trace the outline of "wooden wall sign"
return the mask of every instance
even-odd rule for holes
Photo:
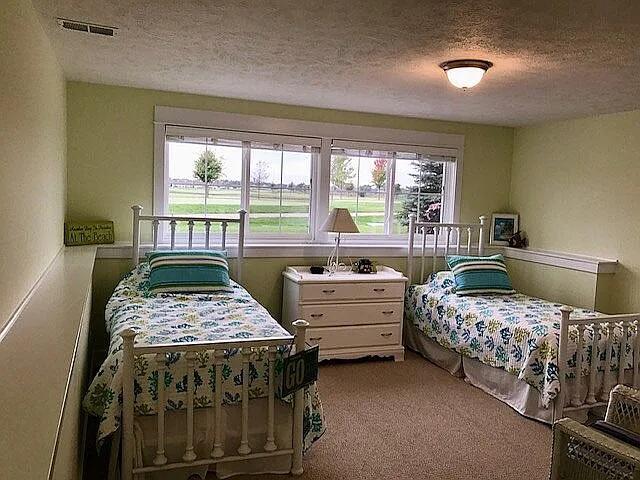
[[[66,222],[64,230],[64,243],[68,246],[76,246],[81,245],[114,243],[114,225],[112,221],[102,221],[98,222]]]

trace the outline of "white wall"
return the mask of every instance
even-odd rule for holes
[[[28,0],[3,0],[0,12],[0,247],[0,328],[3,326],[62,246],[66,182],[66,98],[64,77],[38,19],[36,12]]]

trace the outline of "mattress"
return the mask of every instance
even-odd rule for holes
[[[137,332],[134,344],[143,346],[171,343],[187,343],[201,341],[231,341],[243,339],[278,337],[289,335],[247,291],[232,281],[233,292],[221,292],[202,294],[148,294],[147,287],[149,272],[148,263],[142,263],[119,283],[108,303],[105,312],[106,328],[110,338],[108,355],[92,382],[84,399],[83,406],[87,412],[99,418],[98,445],[119,427],[121,413],[122,375],[120,369],[122,358],[122,340],[119,334],[129,327]],[[136,357],[134,371],[135,415],[149,415],[156,413],[158,375],[154,354]],[[167,355],[164,379],[167,411],[186,409],[186,360],[181,353]],[[194,375],[195,390],[194,404],[197,409],[214,405],[215,370],[213,364],[213,351],[204,351],[197,354]],[[223,404],[235,405],[240,404],[243,378],[242,357],[238,349],[225,351],[223,367]],[[305,391],[304,436],[306,449],[325,432],[324,417],[316,386],[312,385]],[[252,358],[249,370],[249,399],[265,397],[268,391],[268,358],[266,349],[258,349]],[[288,354],[289,347],[278,348],[276,363]]]
[[[539,391],[543,405],[546,409],[559,394],[560,384],[558,374],[558,351],[561,304],[548,301],[518,293],[510,295],[489,295],[457,296],[452,272],[438,272],[431,275],[424,285],[411,285],[407,290],[405,298],[405,316],[407,321],[419,331],[442,346],[466,357],[476,359],[484,364],[501,369],[516,376]],[[568,364],[568,377],[576,377],[577,330],[572,326],[569,331]],[[580,376],[588,375],[591,361],[593,330],[587,326],[582,352],[583,366]],[[612,345],[611,368],[617,371],[622,332],[622,328],[615,328]],[[599,371],[603,369],[606,356],[606,338],[601,336],[596,353],[596,361]],[[626,368],[632,368],[632,347],[636,329],[629,329],[625,356]],[[575,307],[572,317],[595,317],[599,313]]]

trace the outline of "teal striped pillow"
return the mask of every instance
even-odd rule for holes
[[[224,252],[209,250],[165,250],[148,252],[147,256],[150,268],[149,279],[149,292],[154,293],[187,293],[231,291],[227,259]]]
[[[515,293],[508,275],[503,256],[500,254],[485,257],[463,256],[451,256],[447,257],[447,264],[452,271],[455,279],[456,287],[456,293],[459,295],[482,294],[510,294]]]

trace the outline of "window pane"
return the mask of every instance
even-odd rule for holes
[[[167,149],[169,174],[168,205],[170,214],[201,216],[199,215],[234,216],[240,208],[240,203],[242,160],[242,143],[209,138],[167,138]],[[227,232],[237,232],[238,224],[229,224]],[[177,232],[186,232],[188,227],[178,223]],[[204,231],[204,225],[200,225],[194,230],[198,232]],[[220,228],[217,224],[212,227],[212,233],[218,234],[213,229]]]
[[[249,211],[249,228],[251,233],[308,234],[310,222],[311,174],[312,156],[318,154],[318,149],[294,145],[270,145],[251,142]]]
[[[408,233],[408,221],[410,213],[416,213],[418,221],[429,222],[441,222],[441,216],[443,195],[442,190],[444,174],[444,168],[443,157],[424,157],[418,154],[411,160],[408,154],[401,154],[396,159],[392,234]]]
[[[387,191],[387,183],[386,179],[392,156],[389,152],[378,152],[374,151],[334,149],[332,153],[330,185],[330,208],[348,208],[361,233],[378,234],[385,234],[385,202]]]

